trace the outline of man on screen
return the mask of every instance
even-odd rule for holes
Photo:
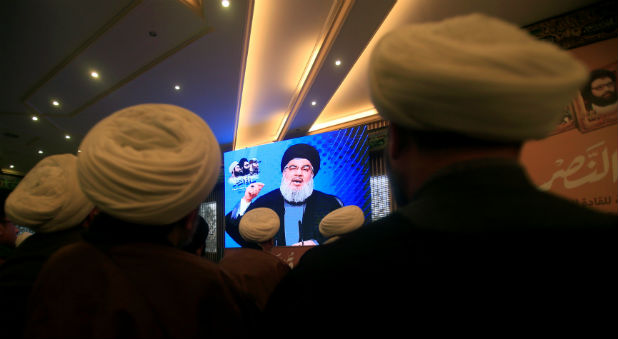
[[[306,144],[296,144],[289,147],[285,152],[281,161],[282,178],[280,187],[258,198],[247,207],[246,211],[260,207],[267,207],[273,209],[278,215],[281,221],[281,226],[274,238],[275,246],[308,245],[316,245],[322,243],[325,239],[318,230],[319,224],[323,217],[332,211],[344,205],[338,197],[314,190],[314,179],[320,168],[320,154],[313,146]],[[238,229],[239,221],[242,215],[236,207],[226,217],[226,229],[229,235],[242,246],[250,246],[240,236]]]
[[[250,164],[248,159],[246,158],[241,158],[239,161],[239,165],[242,171],[242,174],[245,175],[249,175],[250,173]]]
[[[260,162],[257,158],[253,158],[249,160],[250,168],[250,175],[258,175],[259,173],[259,162]]]

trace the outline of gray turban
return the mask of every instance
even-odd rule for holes
[[[76,157],[71,154],[61,154],[46,157],[37,163],[25,176],[7,198],[5,205],[5,211],[7,216],[13,223],[28,227],[37,232],[47,233],[63,230],[80,224],[94,208],[94,204],[88,200],[78,185],[76,169]]]
[[[372,53],[369,70],[370,90],[373,103],[384,118],[411,129],[459,132],[474,137],[502,141],[517,141],[543,138],[558,125],[564,108],[575,96],[588,77],[588,70],[569,53],[550,43],[536,39],[527,32],[509,23],[480,14],[465,15],[434,23],[426,23],[401,27],[385,35],[376,46]]]
[[[364,213],[358,206],[354,205],[347,205],[334,210],[325,216],[321,221],[319,225],[319,232],[324,236],[328,238],[345,234],[355,230],[363,225],[365,221]]]
[[[100,121],[90,130],[81,143],[77,164],[78,179],[84,193],[103,211],[121,220],[140,224],[155,225],[166,225],[179,220],[196,208],[207,196],[217,181],[221,163],[221,155],[218,142],[207,124],[197,115],[178,106],[163,104],[142,104],[123,109]]]
[[[278,216],[275,211],[269,208],[255,208],[245,213],[242,217],[239,224],[239,231],[244,240],[259,243],[268,241],[274,237],[280,228],[280,221]]]

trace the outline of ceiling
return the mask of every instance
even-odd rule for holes
[[[334,129],[379,119],[369,99],[366,77],[368,55],[377,39],[387,31],[403,24],[436,20],[459,14],[481,12],[500,17],[522,26],[584,7],[597,1],[585,0],[229,0],[229,7],[224,7],[221,0],[117,0],[95,1],[71,0],[2,1],[0,9],[2,31],[0,111],[0,163],[3,173],[24,174],[44,156],[62,153],[76,153],[81,139],[96,122],[117,110],[132,105],[149,102],[171,103],[187,108],[199,115],[210,125],[223,151],[232,150]]]

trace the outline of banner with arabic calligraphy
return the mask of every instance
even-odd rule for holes
[[[618,117],[615,83],[617,58],[616,54],[617,38],[603,41],[574,49],[570,51],[588,66],[592,74],[605,74],[595,80],[593,76],[570,106],[565,109],[566,113],[575,114],[569,119],[565,119],[550,138],[527,143],[522,151],[521,159],[534,183],[541,189],[552,192],[570,199],[582,205],[607,212],[618,213],[618,128],[616,124]],[[605,103],[609,109],[603,110],[599,108],[592,109],[593,105],[587,102],[591,97],[584,92],[592,89],[607,99]]]

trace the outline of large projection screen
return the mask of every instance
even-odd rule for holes
[[[243,214],[254,208],[268,206],[279,213],[281,221],[281,233],[285,234],[285,242],[277,235],[275,246],[291,246],[299,240],[309,240],[306,232],[309,228],[317,230],[319,222],[326,212],[333,209],[333,200],[339,201],[344,205],[358,205],[364,212],[366,220],[370,220],[371,210],[368,157],[367,126],[361,126],[287,140],[224,153],[225,207],[226,221],[225,248],[245,246],[237,231],[240,218],[239,209]],[[319,164],[311,164],[317,170],[313,178],[313,198],[307,198],[301,219],[301,224],[295,225],[296,233],[302,233],[297,240],[295,234],[289,234],[295,230],[289,225],[285,225],[285,219],[292,225],[291,219],[295,209],[284,209],[280,187],[286,183],[282,179],[282,160],[286,151],[292,146],[298,144],[306,144],[316,149],[319,156]],[[248,188],[254,190],[263,184],[258,194],[247,207],[246,199],[241,205],[242,198],[246,196]],[[291,149],[287,156],[300,156],[291,150],[304,150],[308,147],[295,146]],[[320,238],[313,241],[320,243],[325,239]],[[284,210],[288,211],[286,216],[282,215]],[[297,202],[293,206],[304,204]],[[318,160],[313,156],[313,163]]]

